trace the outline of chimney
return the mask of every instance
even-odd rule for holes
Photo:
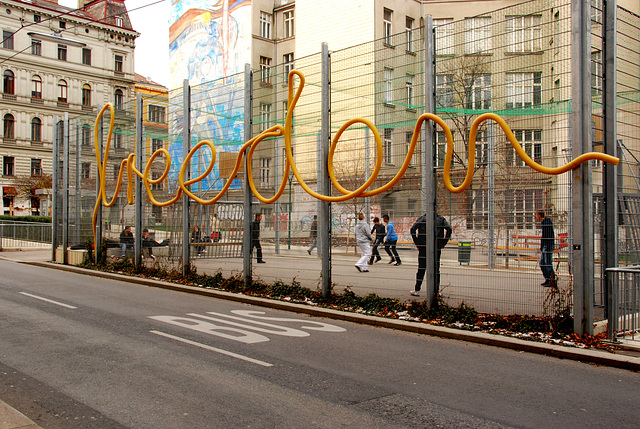
[[[78,4],[77,8],[80,9],[84,8],[85,5],[94,1],[95,0],[78,0]]]

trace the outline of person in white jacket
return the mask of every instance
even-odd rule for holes
[[[364,214],[360,213],[358,216],[358,222],[355,228],[355,233],[356,241],[361,253],[361,257],[355,265],[356,269],[361,272],[369,272],[368,265],[368,260],[371,255],[371,242],[373,238],[368,223],[364,220],[365,218]]]

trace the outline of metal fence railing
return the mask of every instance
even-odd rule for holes
[[[50,248],[52,235],[52,227],[51,223],[19,222],[2,220],[0,223],[0,251],[6,249],[20,249],[27,248],[31,249],[38,248]]]
[[[611,293],[609,305],[608,334],[608,338],[614,341],[627,340],[640,340],[640,265],[622,267],[606,269],[610,275],[610,283]]]

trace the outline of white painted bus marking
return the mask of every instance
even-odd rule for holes
[[[150,316],[149,318],[178,326],[213,335],[228,339],[250,344],[269,341],[269,338],[263,335],[231,327],[217,325],[212,323],[200,320],[182,317],[162,315],[160,316]]]
[[[35,295],[29,293],[23,292],[19,292],[20,294],[37,299],[54,304],[60,306],[71,309],[77,309],[77,307],[66,304],[49,299]]]

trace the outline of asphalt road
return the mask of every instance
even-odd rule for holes
[[[368,428],[407,427],[473,428],[494,427],[546,428],[637,427],[640,377],[637,373],[479,345],[294,314],[195,295],[0,261],[0,398],[45,428],[215,428],[238,427],[273,428],[345,427]]]

